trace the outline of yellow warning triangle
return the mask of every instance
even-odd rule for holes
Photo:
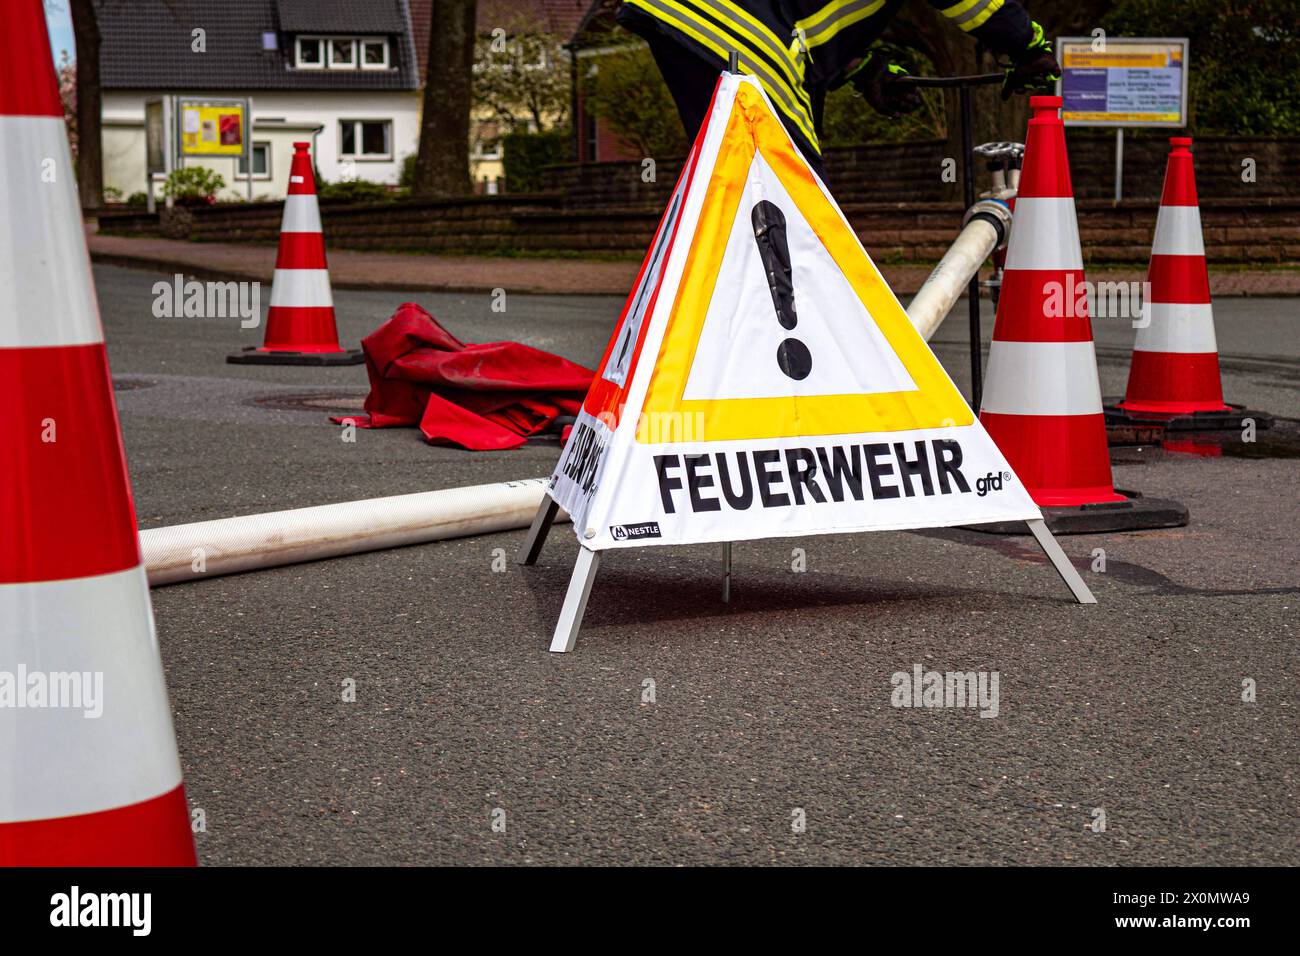
[[[699,218],[643,409],[648,416],[692,416],[711,440],[722,440],[902,430],[970,423],[974,416],[914,327],[842,215],[811,171],[754,84],[738,83],[719,154],[708,179]]]

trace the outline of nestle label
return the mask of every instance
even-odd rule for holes
[[[610,531],[614,540],[624,540],[646,538],[657,538],[661,537],[660,525],[656,522],[644,522],[644,523],[610,526]]]

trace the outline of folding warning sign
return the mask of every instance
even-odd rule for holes
[[[574,643],[600,551],[612,548],[1026,520],[1055,561],[1060,552],[1042,525],[1040,512],[909,319],[825,187],[801,156],[753,78],[724,73],[716,88],[708,122],[695,142],[556,470],[520,560],[532,564],[559,505],[568,510],[582,548],[551,650],[569,650]],[[1062,555],[1056,565],[1081,600],[1092,598]]]

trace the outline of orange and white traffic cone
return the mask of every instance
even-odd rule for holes
[[[68,144],[40,0],[16,0],[6,6],[6,28],[0,38],[0,256],[0,448],[0,660],[0,865],[194,865],[195,853],[153,620]]]
[[[1259,413],[1247,413],[1224,402],[1196,185],[1190,137],[1172,137],[1148,274],[1149,301],[1144,302],[1143,321],[1137,332],[1125,397],[1116,407],[1107,409],[1110,420],[1149,421],[1190,428],[1239,428],[1244,414],[1259,417]]]
[[[249,348],[229,355],[226,361],[237,364],[348,365],[361,363],[364,359],[361,350],[345,350],[339,344],[309,142],[296,142],[291,166],[289,186],[285,202],[264,343],[260,348]]]
[[[1138,508],[1139,497],[1118,493],[1113,486],[1104,417],[1087,300],[1084,272],[1062,120],[1059,116],[1060,96],[1031,97],[1031,116],[983,392],[980,419],[1045,515],[1052,530],[1066,533],[1185,524],[1186,510],[1172,502],[1173,509]]]

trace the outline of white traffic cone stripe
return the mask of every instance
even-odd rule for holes
[[[1166,206],[1162,205],[1158,212],[1152,255],[1176,255],[1205,256],[1199,206]]]
[[[317,198],[313,193],[286,196],[281,228],[281,232],[322,232],[322,227]]]
[[[1093,344],[1089,341],[1065,342],[1026,342],[993,340],[990,348],[981,408],[983,412],[1014,415],[1081,415],[1102,413],[1102,405]]]
[[[1083,268],[1083,263],[1073,198],[1047,198],[1019,197],[1016,202],[1005,265],[1005,269],[1042,270],[1078,270]]]
[[[274,273],[270,303],[270,307],[332,307],[332,295],[328,271],[324,269],[277,269]]]
[[[1148,303],[1144,305],[1142,318],[1146,325],[1138,328],[1134,347],[1136,351],[1193,354],[1218,352],[1214,327],[1212,305],[1208,303]]]
[[[98,812],[138,803],[172,791],[182,782],[143,566],[122,572],[64,581],[0,585],[0,752],[5,753],[4,774],[0,779],[0,822],[39,820]],[[43,698],[35,696],[42,681],[49,690]]]
[[[64,120],[60,117],[26,116],[0,116],[0,288],[0,349],[92,344],[103,341],[93,287],[87,280],[89,264]]]

